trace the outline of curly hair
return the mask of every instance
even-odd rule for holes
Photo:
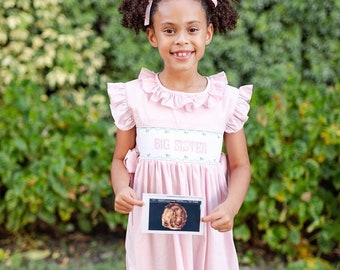
[[[200,1],[204,10],[205,10],[208,23],[212,23],[214,28],[214,33],[226,34],[227,32],[236,28],[238,18],[239,18],[238,14],[231,1],[232,0],[218,0],[218,5],[215,7],[214,3],[210,0],[197,0]],[[145,32],[147,28],[144,24],[145,14],[147,6],[149,2],[148,0],[123,0],[119,8],[119,12],[123,15],[121,25],[129,29],[134,30],[138,34],[140,30]],[[154,0],[152,6],[150,15],[151,19],[150,23],[152,26],[152,18],[157,9],[158,5],[162,0]]]

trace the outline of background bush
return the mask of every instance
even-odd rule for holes
[[[86,99],[86,93],[82,91],[57,94],[50,96],[45,95],[40,87],[29,81],[18,81],[9,85],[3,95],[0,110],[1,119],[0,126],[0,174],[1,178],[0,185],[1,198],[0,215],[0,223],[5,225],[8,231],[18,231],[28,225],[32,225],[41,221],[51,225],[58,225],[60,231],[73,231],[77,229],[87,232],[100,223],[105,222],[113,229],[121,218],[112,211],[112,193],[109,183],[109,163],[114,145],[113,134],[115,129],[104,117],[105,113],[101,109],[106,102],[105,98],[101,95],[92,95]]]
[[[134,79],[143,65],[156,71],[162,68],[156,51],[147,42],[143,34],[137,36],[120,26],[119,1],[91,0],[78,1],[74,0],[3,0],[0,5],[0,226],[11,232],[33,229],[40,224],[47,224],[59,231],[81,230],[90,233],[98,224],[105,223],[112,229],[126,222],[126,218],[112,212],[112,193],[109,181],[109,170],[114,143],[114,128],[109,111],[105,83]],[[339,76],[340,0],[321,1],[303,0],[289,1],[257,0],[253,1],[241,1],[238,8],[241,16],[237,30],[225,37],[215,36],[199,69],[206,75],[225,70],[232,85],[254,83],[255,89],[249,120],[246,129],[253,172],[253,180],[245,203],[236,221],[235,237],[241,242],[265,246],[291,260],[321,256],[332,261],[339,257],[339,195],[340,163]]]
[[[243,209],[239,219],[240,226],[236,229],[238,237],[246,241],[259,241],[256,236],[261,235],[261,240],[268,244],[274,250],[287,255],[291,258],[300,257],[311,257],[315,254],[331,254],[339,248],[340,222],[338,211],[340,199],[339,191],[340,167],[340,111],[339,102],[340,84],[335,87],[317,88],[313,85],[290,82],[283,86],[280,93],[273,93],[271,101],[264,104],[260,98],[260,94],[255,95],[252,104],[252,109],[249,122],[246,127],[248,141],[253,174],[253,180]]]
[[[100,81],[100,70],[105,60],[102,50],[109,44],[98,36],[93,27],[92,21],[85,16],[78,19],[69,15],[70,11],[66,8],[79,8],[74,1],[74,6],[68,5],[68,1],[61,2],[56,0],[31,0],[21,1],[5,0],[0,3],[0,43],[1,49],[0,54],[1,64],[0,81],[2,81],[1,90],[14,80],[21,79],[27,79],[36,83],[49,93],[62,89],[64,90],[79,89],[86,86],[87,91],[105,82]]]

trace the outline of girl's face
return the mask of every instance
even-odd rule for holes
[[[212,24],[207,24],[206,14],[200,2],[196,0],[162,0],[158,5],[157,9],[152,18],[153,26],[147,29],[147,36],[151,45],[158,48],[160,55],[164,62],[164,69],[175,71],[197,71],[198,63],[203,56],[205,51],[205,46],[210,43],[213,35],[213,28]]]

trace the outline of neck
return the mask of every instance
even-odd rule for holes
[[[207,83],[207,79],[201,75],[197,72],[194,73],[190,72],[184,72],[186,71],[173,73],[174,72],[166,72],[164,69],[163,71],[159,73],[159,79],[163,86],[171,90],[176,91],[192,93],[198,92],[202,92],[206,87]]]

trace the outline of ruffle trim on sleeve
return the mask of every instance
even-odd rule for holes
[[[149,99],[154,102],[173,109],[183,109],[187,111],[192,111],[197,108],[202,107],[210,108],[215,106],[221,100],[223,95],[225,95],[225,88],[227,84],[227,79],[225,73],[223,72],[208,77],[208,83],[207,87],[204,91],[197,93],[187,93],[175,91],[170,90],[162,86],[158,78],[157,74],[147,69],[143,68],[140,73],[139,78],[141,80],[142,86],[143,91],[148,95]]]
[[[130,108],[128,104],[126,92],[126,85],[123,83],[108,83],[107,88],[108,93],[110,101],[110,109],[116,125],[119,129],[124,130],[128,130],[135,126],[134,119]]]
[[[248,119],[248,113],[250,109],[250,105],[249,105],[252,94],[253,89],[253,85],[247,85],[239,87],[239,91],[238,100],[237,100],[235,108],[233,115],[228,123],[227,123],[225,131],[227,133],[234,133],[240,130],[244,125],[244,124]]]

